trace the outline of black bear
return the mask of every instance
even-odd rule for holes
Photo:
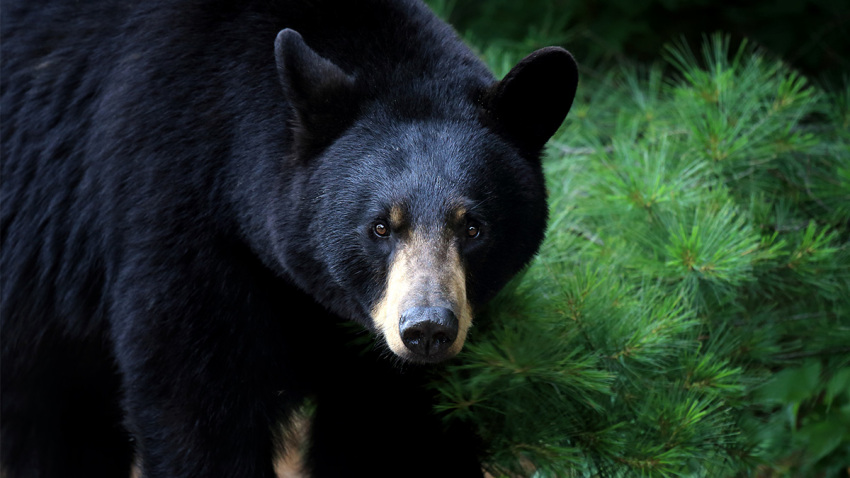
[[[2,469],[6,477],[127,477],[134,460],[145,477],[271,477],[287,420],[306,399],[314,409],[305,466],[312,476],[481,476],[480,444],[468,429],[447,428],[435,414],[425,376],[462,348],[477,310],[532,258],[543,239],[547,210],[540,152],[570,110],[577,84],[577,67],[570,54],[555,46],[532,52],[499,81],[453,31],[418,0],[230,0],[83,1],[3,0],[2,21]],[[366,351],[351,344],[360,334],[350,323],[359,323],[378,337]]]

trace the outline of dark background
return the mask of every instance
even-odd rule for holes
[[[842,86],[850,74],[850,0],[543,0],[429,0],[435,9],[445,15],[455,27],[480,45],[496,45],[515,42],[534,47],[555,42],[569,48],[583,64],[600,66],[610,62],[634,61],[645,62],[659,58],[665,44],[686,39],[693,49],[698,47],[704,35],[720,31],[731,34],[733,45],[745,37],[760,46],[772,56],[780,58],[827,88]]]

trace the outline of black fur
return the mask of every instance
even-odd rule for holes
[[[372,328],[368,311],[383,289],[393,244],[370,237],[370,226],[391,204],[404,203],[418,222],[439,224],[447,203],[462,198],[482,228],[482,239],[462,251],[471,303],[480,306],[532,257],[542,240],[547,210],[539,154],[568,111],[576,88],[575,63],[563,49],[540,50],[500,84],[448,27],[416,0],[237,1],[9,1],[2,3],[2,232],[2,371],[2,467],[7,477],[125,477],[136,455],[146,477],[271,477],[278,427],[307,396],[317,403],[307,464],[314,476],[480,476],[475,439],[462,430],[445,430],[435,415],[418,366],[399,367],[381,351],[358,355],[342,322],[352,320]]]

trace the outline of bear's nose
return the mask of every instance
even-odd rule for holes
[[[444,353],[449,349],[454,342],[458,334],[458,321],[454,313],[449,309],[442,307],[412,307],[402,312],[399,324],[400,335],[405,346],[418,356],[432,360],[439,360]]]

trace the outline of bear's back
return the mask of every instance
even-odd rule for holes
[[[420,2],[404,0],[242,2],[124,1],[56,2],[28,1],[4,2],[0,110],[2,117],[2,234],[0,238],[3,310],[20,319],[61,315],[87,329],[90,316],[101,317],[127,241],[161,241],[175,231],[156,229],[174,223],[200,238],[213,229],[229,232],[236,229],[226,197],[233,188],[233,163],[252,154],[279,158],[288,154],[288,109],[278,80],[274,56],[274,38],[282,27],[297,30],[314,50],[358,78],[364,103],[399,104],[410,115],[417,115],[417,99],[444,98],[451,95],[466,74],[486,83],[493,77],[456,36]],[[259,145],[279,145],[276,151],[252,149]],[[427,115],[436,115],[434,104],[421,106]],[[381,100],[388,93],[404,100]]]

